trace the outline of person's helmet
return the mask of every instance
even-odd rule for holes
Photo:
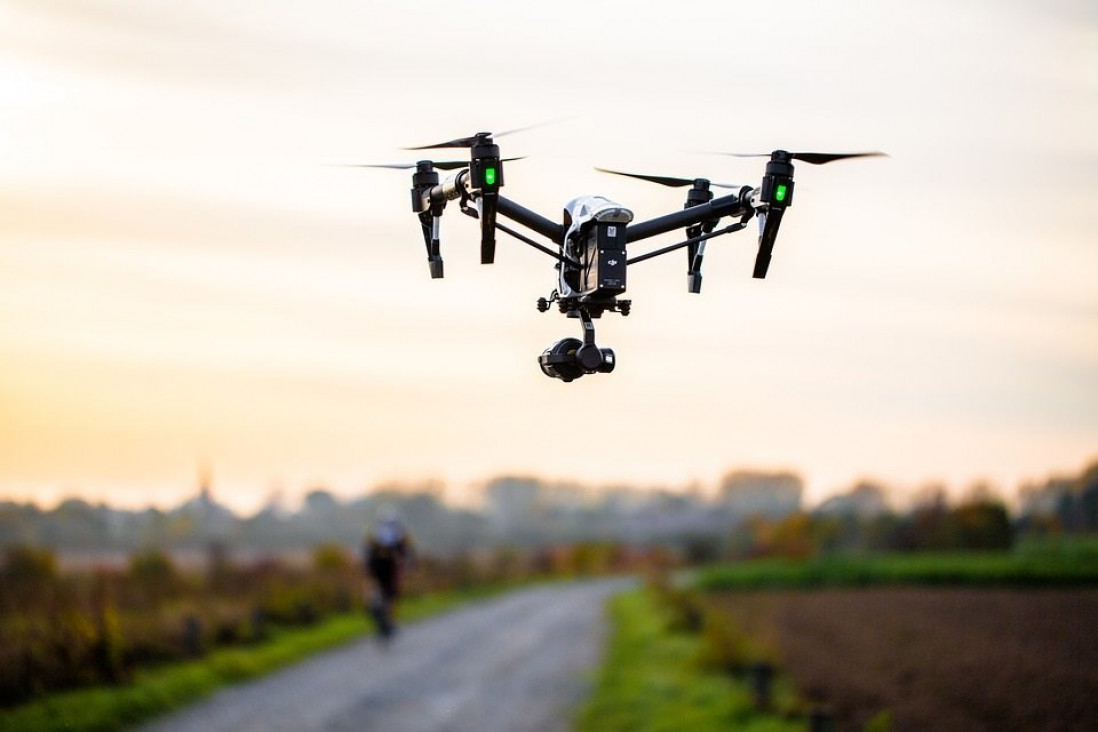
[[[398,509],[391,504],[383,504],[377,511],[378,523],[374,531],[374,539],[380,546],[395,546],[405,537],[405,532]]]

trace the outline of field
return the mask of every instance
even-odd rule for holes
[[[621,599],[612,610],[616,630],[592,700],[578,729],[689,729],[808,728],[809,717],[832,732],[974,732],[1012,730],[1072,732],[1095,729],[1098,700],[1098,544],[1092,539],[1029,543],[1001,553],[879,555],[742,561],[703,568],[678,578],[656,577],[647,590]],[[772,702],[761,706],[749,696],[762,668],[776,671]]]
[[[869,719],[891,718],[893,732],[924,730],[973,732],[1006,730],[1091,731],[1098,716],[1098,589],[1011,589],[885,587],[860,589],[780,590],[719,593],[708,600],[760,646],[767,647],[807,701],[826,704],[835,713],[839,730],[861,730]]]

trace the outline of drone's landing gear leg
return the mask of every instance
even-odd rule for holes
[[[691,245],[688,252],[689,262],[687,277],[688,281],[688,292],[695,294],[700,293],[702,282],[701,266],[704,258],[705,246],[706,242],[703,241],[695,245]]]
[[[436,279],[443,278],[443,262],[440,252],[440,215],[435,215],[432,211],[419,214],[426,247],[431,278]]]
[[[687,250],[688,258],[688,292],[696,294],[701,292],[702,278],[701,270],[704,258],[707,240],[703,240],[695,244],[689,245]],[[701,225],[689,228],[687,237],[691,238],[710,233],[716,228],[717,221],[711,220],[705,222]]]

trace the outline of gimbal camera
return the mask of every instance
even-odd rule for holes
[[[596,346],[593,320],[608,311],[629,315],[632,301],[619,298],[626,291],[628,266],[683,248],[687,254],[687,288],[690,293],[700,293],[706,244],[711,239],[744,229],[753,217],[759,221],[758,250],[752,277],[765,279],[783,214],[793,201],[795,160],[817,165],[843,159],[884,155],[878,152],[842,153],[811,153],[776,150],[768,155],[720,153],[740,157],[769,157],[760,187],[714,183],[704,178],[689,179],[599,170],[673,187],[688,187],[684,209],[635,224],[631,210],[600,196],[581,196],[566,204],[562,223],[556,223],[499,194],[504,184],[504,163],[519,158],[503,158],[491,132],[484,132],[468,137],[406,150],[469,148],[469,161],[422,161],[412,164],[354,166],[412,169],[411,205],[420,222],[431,278],[442,278],[444,271],[440,248],[440,221],[447,203],[456,199],[462,212],[480,221],[480,252],[482,264],[494,263],[497,229],[556,259],[558,285],[549,296],[537,299],[538,311],[545,312],[555,303],[559,311],[582,322],[582,339],[564,338],[543,351],[537,359],[544,374],[568,382],[587,374],[613,372],[616,361],[613,350]],[[683,228],[686,239],[630,258],[627,245]],[[499,221],[501,216],[550,241],[549,247]],[[712,188],[732,189],[729,195],[715,197]],[[441,182],[437,170],[458,170]],[[720,226],[725,217],[732,221]]]

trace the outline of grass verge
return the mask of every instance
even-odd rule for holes
[[[798,588],[885,585],[940,585],[1037,587],[1098,585],[1098,552],[1052,552],[1024,551],[998,554],[931,554],[885,555],[862,557],[826,557],[806,560],[762,559],[709,567],[698,572],[694,583],[699,589],[710,591],[767,588]]]
[[[578,716],[575,728],[578,732],[657,732],[688,729],[694,732],[735,729],[744,732],[804,732],[804,721],[755,711],[747,684],[725,673],[706,670],[700,659],[703,641],[700,635],[670,631],[669,611],[661,606],[650,591],[638,590],[617,596],[609,605],[614,628],[605,659],[591,697]],[[790,693],[779,688],[778,695]]]
[[[110,732],[146,720],[199,699],[226,685],[261,676],[291,664],[319,651],[337,646],[372,630],[364,613],[358,612],[329,618],[311,627],[273,629],[269,640],[255,646],[219,649],[198,660],[139,671],[132,682],[124,685],[96,687],[54,694],[0,713],[0,732],[51,732],[57,730],[72,732]],[[400,618],[405,622],[418,620],[475,599],[499,593],[505,586],[450,593],[436,593],[406,600],[400,607]]]

